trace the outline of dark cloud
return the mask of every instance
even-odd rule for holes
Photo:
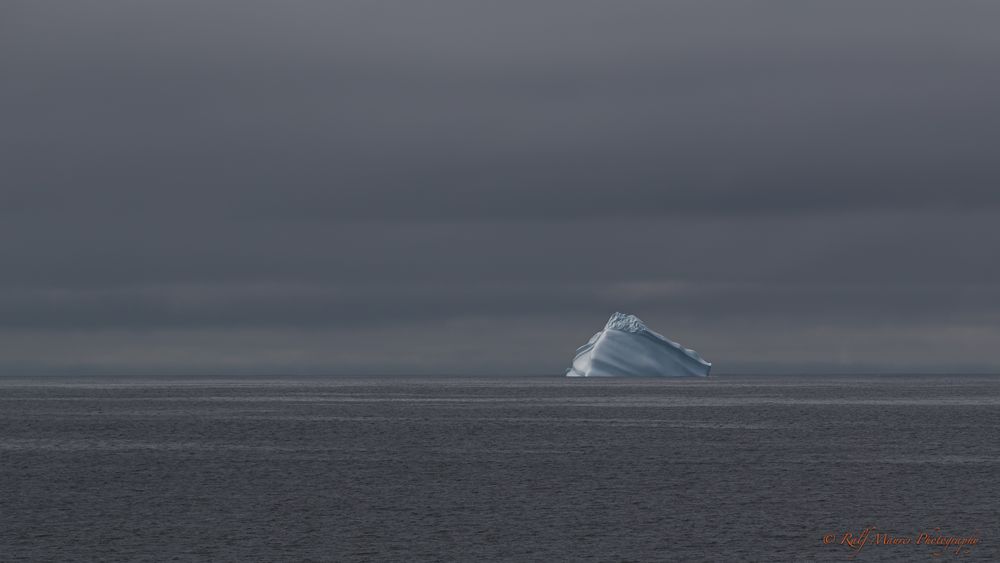
[[[362,285],[240,284],[143,286],[93,289],[50,289],[8,290],[0,301],[0,329],[129,329],[134,330],[224,328],[245,329],[318,328],[322,329],[371,328],[396,323],[415,325],[458,318],[501,318],[504,322],[541,317],[574,318],[622,309],[687,323],[707,318],[720,323],[753,319],[797,324],[813,322],[840,325],[861,321],[876,324],[939,320],[984,325],[1000,321],[1000,311],[984,308],[983,303],[1000,302],[1000,289],[992,285],[933,285],[905,284],[889,286],[870,284],[745,284],[637,282],[604,283],[550,282],[487,284],[451,283],[444,282],[400,285],[380,282]]]
[[[935,369],[955,363],[954,354],[927,345],[936,325],[969,366],[1000,366],[1000,356],[978,343],[993,335],[1000,269],[992,259],[1000,225],[1000,113],[1000,39],[993,26],[1000,8],[983,2],[617,2],[336,2],[250,2],[8,2],[0,10],[0,118],[0,330],[11,345],[5,371],[54,369],[245,370],[303,366],[316,371],[496,370],[550,371],[613,310],[628,308],[689,345],[716,351],[717,365],[873,365]],[[490,351],[524,326],[541,327],[514,362]],[[364,333],[375,344],[325,349],[319,342]],[[733,342],[737,328],[755,331],[753,346]],[[40,358],[47,342],[55,365]],[[473,322],[480,333],[454,329]]]

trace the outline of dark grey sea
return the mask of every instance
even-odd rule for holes
[[[0,561],[1000,561],[1000,378],[981,376],[901,376],[837,377],[715,376],[702,380],[428,377],[201,379],[0,379]],[[927,541],[967,541],[966,545],[927,545]]]

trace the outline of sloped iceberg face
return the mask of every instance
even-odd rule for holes
[[[651,376],[708,376],[712,364],[704,360],[694,351],[680,345],[647,328],[645,324],[635,316],[616,312],[611,316],[604,329],[596,334],[583,346],[578,349],[571,368],[567,370],[567,376],[576,377]]]

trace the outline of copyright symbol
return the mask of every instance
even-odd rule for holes
[[[833,542],[835,538],[834,534],[830,533],[823,536],[822,540],[824,544],[829,544]]]

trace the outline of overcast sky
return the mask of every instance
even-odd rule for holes
[[[721,373],[760,371],[996,371],[1000,366],[1000,3],[989,0],[741,1],[586,0],[424,1],[103,0],[96,2],[7,0],[0,8],[0,374],[91,373],[400,373],[563,374],[574,353],[616,310],[637,314],[654,329],[699,351]]]

